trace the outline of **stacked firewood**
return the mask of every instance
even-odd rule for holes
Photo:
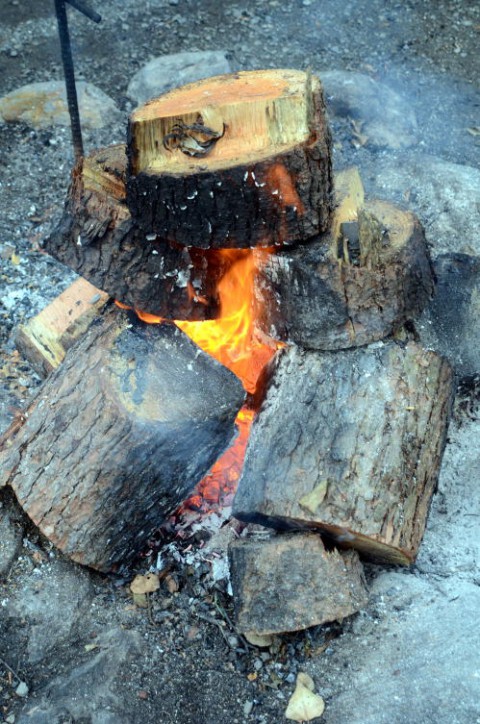
[[[231,546],[230,559],[239,631],[263,633],[292,630],[347,616],[365,604],[366,588],[358,554],[375,561],[409,565],[417,553],[440,466],[452,397],[452,373],[444,359],[418,345],[404,326],[422,311],[433,292],[433,273],[422,228],[414,215],[379,200],[366,201],[357,172],[353,168],[332,179],[329,135],[320,80],[305,72],[276,70],[222,76],[180,88],[137,109],[130,119],[127,144],[97,151],[76,165],[62,220],[47,243],[47,250],[105,292],[126,304],[167,320],[206,320],[218,316],[218,282],[225,273],[223,249],[250,249],[257,262],[254,284],[256,332],[265,342],[285,342],[263,374],[256,398],[263,400],[252,430],[234,507],[235,517],[279,532],[265,540],[242,538]],[[131,313],[109,308],[68,352],[64,363],[48,378],[18,425],[2,440],[4,477],[39,528],[74,559],[106,571],[130,560],[151,531],[189,493],[231,439],[235,417],[245,398],[237,378],[201,351],[169,322],[145,326]]]

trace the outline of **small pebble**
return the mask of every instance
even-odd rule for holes
[[[243,712],[245,717],[249,716],[252,711],[254,706],[254,702],[252,701],[248,701],[244,703]]]
[[[18,684],[18,685],[15,690],[15,693],[20,697],[25,697],[29,694],[29,689],[26,683],[22,681]]]

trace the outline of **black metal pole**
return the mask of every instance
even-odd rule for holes
[[[55,0],[55,7],[58,26],[65,79],[68,108],[71,122],[71,128],[75,159],[79,160],[84,154],[76,88],[72,55],[65,0]]]
[[[84,4],[82,0],[66,0],[70,5],[82,13],[87,17],[97,23],[101,22],[101,16],[95,11],[86,5]]]

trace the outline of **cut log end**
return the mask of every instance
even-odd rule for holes
[[[127,189],[128,204],[138,225],[183,245],[207,248],[223,248],[280,245],[309,237],[329,227],[331,211],[330,135],[327,125],[320,81],[309,74],[290,70],[246,72],[209,79],[174,90],[136,110],[130,120],[128,135],[129,178]]]

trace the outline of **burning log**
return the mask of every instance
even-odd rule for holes
[[[15,423],[0,442],[1,484],[10,484],[23,508],[44,534],[62,551],[78,562],[106,571],[132,560],[153,530],[183,501],[229,443],[234,433],[234,420],[244,400],[244,392],[240,381],[229,371],[202,351],[172,324],[145,325],[133,313],[127,314],[113,307],[92,325],[81,340],[69,350],[62,365],[48,377],[25,413],[23,425]]]
[[[382,339],[396,331],[408,320],[415,318],[427,304],[432,295],[434,286],[432,267],[423,230],[414,215],[383,201],[373,200],[360,207],[352,220],[352,207],[341,205],[334,219],[332,232],[318,237],[307,244],[273,254],[260,266],[256,277],[257,319],[256,324],[259,331],[273,338],[298,344],[308,349],[327,350],[341,349],[363,345]]]
[[[449,364],[442,357],[415,344],[388,342],[357,349],[332,353],[306,352],[296,347],[278,353],[272,368],[265,401],[252,427],[243,470],[235,500],[233,514],[241,520],[279,528],[316,528],[343,546],[351,548],[378,562],[409,564],[414,560],[423,534],[431,497],[436,485],[444,446],[453,393],[452,373]]]
[[[280,245],[306,239],[328,229],[331,216],[331,187],[330,134],[326,123],[324,102],[320,81],[309,74],[292,70],[244,72],[207,79],[175,90],[136,109],[130,119],[128,135],[129,176],[127,184],[127,202],[136,223],[148,233],[155,232],[163,238],[187,246],[206,248],[237,248]]]
[[[319,534],[298,532],[276,536],[266,540],[240,539],[230,544],[229,551],[230,574],[234,597],[236,626],[239,633],[263,635],[295,631],[332,621],[339,620],[351,615],[367,604],[368,596],[363,569],[355,551],[326,551]]]
[[[78,163],[73,171],[72,179],[62,219],[44,245],[50,254],[98,287],[125,304],[168,319],[202,320],[216,317],[217,311],[216,284],[223,271],[218,259],[199,254],[184,248],[177,248],[153,234],[146,234],[135,226],[125,202],[125,146],[116,145],[95,152]]]
[[[38,373],[44,377],[57,368],[64,358],[67,350],[86,331],[88,327],[99,314],[108,300],[108,295],[97,289],[83,278],[79,278],[37,315],[31,319],[24,325],[20,326],[15,337],[16,347]]]

